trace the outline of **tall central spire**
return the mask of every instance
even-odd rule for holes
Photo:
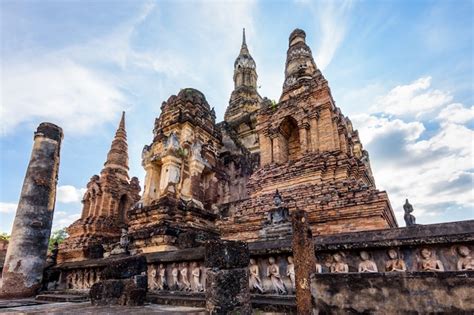
[[[129,168],[128,163],[128,151],[127,136],[125,128],[125,112],[122,112],[122,116],[117,129],[109,151],[107,155],[107,159],[104,165],[104,170],[103,168],[102,173],[106,172],[106,170],[114,169],[119,174],[123,177],[128,180],[128,172]]]
[[[244,29],[243,27],[242,43],[240,53],[240,55],[249,55],[249,53],[246,43],[245,27]]]
[[[243,86],[249,87],[256,88],[257,79],[256,66],[255,62],[249,52],[246,42],[245,28],[243,28],[241,49],[239,54],[235,61],[234,66],[234,88],[236,89]]]
[[[240,52],[234,63],[234,73],[233,77],[234,85],[234,89],[231,94],[228,106],[224,115],[224,119],[236,132],[248,150],[253,153],[259,151],[258,141],[255,130],[256,116],[257,111],[261,108],[262,98],[259,94],[257,88],[257,78],[256,63],[250,54],[247,46],[245,28],[242,30],[242,40]],[[243,121],[248,122],[248,126],[252,131],[245,129],[239,129]]]

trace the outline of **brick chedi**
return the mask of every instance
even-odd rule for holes
[[[83,206],[81,218],[67,228],[69,236],[61,245],[58,260],[62,261],[81,260],[87,258],[94,258],[94,247],[115,243],[119,240],[122,227],[127,227],[127,212],[140,198],[139,194],[140,190],[138,179],[134,176],[130,181],[128,173],[128,152],[127,137],[125,127],[125,113],[123,113],[105,163],[100,175],[93,175],[87,186],[87,190],[82,200]]]
[[[224,238],[250,241],[274,237],[283,237],[292,232],[289,223],[282,229],[273,224],[269,214],[274,207],[272,202],[277,188],[290,211],[299,208],[306,210],[313,234],[325,234],[396,227],[397,225],[387,194],[376,189],[369,162],[368,153],[363,150],[357,131],[353,130],[350,120],[343,115],[333,100],[328,83],[314,62],[311,51],[305,42],[305,33],[298,29],[290,34],[283,89],[279,103],[274,105],[266,103],[258,113],[256,129],[259,137],[260,155],[260,168],[251,175],[247,184],[249,198],[240,202],[218,225]],[[277,230],[277,234],[271,232]]]
[[[258,76],[256,70],[256,64],[249,52],[246,42],[245,33],[244,29],[241,49],[239,54],[234,63],[234,89],[230,97],[229,105],[225,113],[225,123],[231,127],[237,136],[240,143],[252,153],[259,152],[258,137],[256,131],[257,113],[261,106],[263,100],[257,90],[257,80]]]
[[[129,213],[130,233],[133,239],[133,250],[139,252],[161,251],[191,246],[197,241],[218,237],[214,222],[217,217],[217,181],[223,176],[218,167],[218,150],[221,145],[221,134],[215,123],[215,114],[202,93],[194,89],[187,88],[172,96],[161,106],[162,113],[155,123],[153,143],[144,147],[142,154],[142,163],[146,171],[144,191],[141,201]]]

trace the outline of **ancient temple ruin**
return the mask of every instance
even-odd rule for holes
[[[222,122],[216,122],[216,114],[203,93],[193,88],[184,88],[161,104],[161,112],[153,125],[151,142],[144,146],[141,157],[146,174],[142,189],[136,177],[129,178],[127,138],[123,114],[102,171],[90,179],[83,200],[82,216],[67,229],[69,236],[59,249],[58,264],[51,268],[58,276],[47,280],[47,286],[78,294],[86,293],[95,285],[93,293],[99,304],[105,281],[121,281],[121,275],[110,271],[110,266],[123,266],[128,258],[141,259],[140,268],[128,277],[146,276],[149,302],[205,305],[219,309],[225,289],[210,287],[210,283],[227,275],[245,275],[233,297],[238,295],[242,309],[248,310],[250,303],[255,307],[293,311],[300,276],[308,283],[310,273],[318,293],[317,304],[321,311],[381,310],[389,313],[394,310],[474,310],[474,303],[466,297],[466,292],[472,292],[474,262],[472,254],[474,238],[474,221],[399,228],[386,192],[377,190],[368,154],[351,122],[336,105],[327,81],[317,66],[303,30],[297,29],[290,33],[282,92],[278,103],[262,96],[258,92],[257,64],[248,48],[244,31],[240,51],[234,63],[234,87]],[[431,290],[445,292],[445,299],[429,299]],[[310,296],[300,288],[300,301],[311,301]],[[387,294],[397,297],[381,306],[376,302],[385,299]],[[291,223],[296,217],[302,220],[299,224]],[[308,258],[315,263],[300,263]],[[135,289],[144,290],[141,282]],[[448,292],[448,286],[457,288]]]
[[[129,208],[139,200],[140,185],[136,177],[129,178],[128,171],[128,152],[127,137],[125,127],[125,113],[123,113],[105,163],[100,175],[93,175],[87,185],[87,190],[82,200],[83,206],[81,218],[67,228],[69,236],[61,245],[58,257],[59,261],[71,261],[103,257],[104,246],[113,244],[119,241],[122,228],[127,228],[128,219],[127,214]]]
[[[280,215],[273,202],[275,191],[279,192],[289,214],[298,207],[308,212],[311,229],[315,235],[398,227],[386,193],[376,189],[368,155],[350,121],[335,104],[328,83],[314,61],[302,30],[296,30],[290,34],[282,96],[277,104],[259,95],[257,88],[257,68],[247,46],[244,32],[240,52],[234,63],[234,86],[223,122],[216,124],[216,115],[202,92],[189,88],[183,89],[163,102],[160,115],[155,122],[152,142],[144,147],[142,154],[142,164],[146,172],[143,193],[139,201],[139,187],[136,177],[129,180],[126,134],[123,116],[100,177],[94,174],[87,186],[82,217],[67,229],[71,237],[62,246],[60,261],[83,259],[95,252],[95,244],[102,244],[106,253],[111,244],[118,241],[121,226],[127,228],[132,241],[130,249],[134,254],[180,249],[194,246],[207,240],[218,238],[247,241],[257,241],[289,237],[291,233],[291,225],[287,219],[275,220]]]

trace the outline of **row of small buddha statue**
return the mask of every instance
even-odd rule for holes
[[[420,251],[420,260],[416,271],[445,271],[445,268],[442,262],[435,257],[430,249],[426,248],[422,248]],[[456,248],[459,257],[457,263],[456,270],[461,271],[470,270],[474,270],[474,259],[470,254],[470,249],[466,246],[460,246]],[[395,271],[402,272],[407,270],[406,264],[395,249],[389,249],[387,254],[389,258],[385,264],[385,271],[388,272]],[[359,255],[361,260],[358,266],[358,272],[377,272],[379,271],[375,262],[371,260],[369,254],[365,251],[361,251]],[[342,273],[349,272],[347,263],[343,262],[343,256],[340,252],[333,255],[333,262],[330,266],[330,273]]]
[[[165,264],[161,264],[156,268],[153,266],[150,273],[149,282],[149,288],[152,290],[173,290],[186,291],[201,292],[205,290],[201,280],[201,268],[197,262],[193,262],[189,264],[186,262],[178,264],[176,263],[172,263],[171,268],[171,283],[168,283]]]
[[[272,286],[271,291],[276,294],[287,294],[288,290],[283,280],[283,276],[280,273],[280,268],[273,257],[269,257],[265,275],[270,281]],[[432,251],[427,248],[422,248],[420,252],[421,257],[419,267],[416,271],[444,271],[445,269],[441,261],[434,257]],[[385,272],[403,272],[407,271],[406,264],[395,249],[389,249],[387,253],[389,259],[385,263]],[[260,274],[259,266],[252,257],[249,268],[250,276],[249,282],[250,288],[253,292],[265,293],[265,289]],[[470,270],[474,270],[474,259],[470,254],[469,248],[465,246],[459,246],[457,250],[459,257],[457,264],[457,270],[461,271]],[[365,251],[361,251],[359,255],[361,259],[357,269],[359,273],[375,272],[379,272],[377,265],[370,257],[369,253]],[[332,262],[328,268],[330,273],[349,273],[349,265],[344,261],[342,253],[335,253],[332,257]],[[295,291],[295,270],[292,256],[288,256],[287,261],[286,275],[291,285],[291,291]],[[315,269],[316,273],[322,273],[322,264],[316,263]]]
[[[149,274],[149,286],[151,290],[172,290],[202,292],[205,286],[202,280],[202,270],[197,262],[172,263],[170,283],[168,283],[166,268],[164,264],[152,268]],[[295,290],[295,273],[293,257],[289,255],[287,262],[286,273],[282,276],[280,272],[280,268],[274,257],[269,257],[265,275],[272,285],[270,291],[277,294],[285,294]],[[100,268],[89,268],[70,271],[66,277],[66,288],[71,289],[89,289],[92,285],[100,280]],[[417,271],[444,271],[445,269],[442,262],[434,257],[432,251],[423,247],[420,251],[420,259]],[[385,263],[384,272],[404,272],[408,270],[406,264],[396,249],[389,249],[387,253],[388,259]],[[262,293],[266,293],[260,274],[259,267],[255,259],[251,258],[249,268],[249,283],[251,291]],[[470,254],[470,249],[466,246],[462,245],[457,247],[458,259],[456,269],[460,271],[474,270],[474,259]],[[344,260],[344,254],[338,252],[332,255],[332,262],[328,265],[329,273],[349,273],[349,266]],[[371,272],[379,272],[377,265],[370,257],[369,253],[362,250],[359,254],[360,260],[357,270],[362,273]],[[316,263],[315,269],[317,273],[322,273],[322,264]],[[283,280],[285,276],[289,281],[291,288],[287,288]]]
[[[66,287],[69,289],[74,289],[81,290],[90,289],[94,283],[100,281],[100,270],[96,268],[89,268],[87,269],[81,269],[68,272],[66,279]]]

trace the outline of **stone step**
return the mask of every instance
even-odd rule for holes
[[[147,301],[154,304],[171,305],[182,306],[205,307],[206,302],[205,301],[205,293],[197,293],[175,292],[162,292],[158,293],[147,293]]]
[[[36,300],[40,301],[57,302],[84,302],[89,300],[88,296],[84,295],[68,294],[59,294],[56,293],[52,294],[40,294],[36,296]]]
[[[32,299],[10,299],[6,300],[2,299],[0,301],[0,309],[8,308],[12,308],[25,306],[29,306],[41,304],[43,303]]]
[[[252,307],[261,311],[261,314],[283,314],[282,311],[285,314],[296,314],[296,303],[294,295],[268,295],[252,294],[251,299]],[[147,302],[156,304],[182,306],[205,307],[205,293],[175,292],[167,292],[152,293],[147,293]]]
[[[251,300],[252,306],[254,310],[258,310],[263,312],[259,314],[296,314],[296,301],[294,295],[271,295],[255,294],[251,294]]]

